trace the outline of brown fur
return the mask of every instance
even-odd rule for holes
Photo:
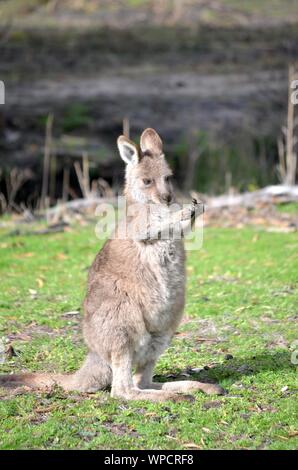
[[[164,227],[160,225],[161,217],[150,216],[147,225],[142,223],[142,216],[152,202],[158,208],[175,200],[170,180],[171,172],[163,155],[161,139],[153,129],[146,129],[141,136],[141,149],[137,148],[134,143],[122,136],[118,140],[118,145],[121,156],[127,164],[125,190],[128,206],[136,205],[135,215],[129,217],[130,222],[138,227],[137,234],[126,239],[118,237],[109,239],[97,255],[89,272],[87,293],[84,303],[83,333],[89,352],[83,365],[79,371],[71,375],[31,374],[9,375],[0,377],[0,385],[10,387],[24,385],[34,388],[42,388],[51,386],[56,383],[66,390],[78,390],[84,392],[91,392],[110,387],[112,396],[127,399],[146,399],[154,401],[189,399],[188,395],[178,394],[202,389],[205,393],[222,393],[222,389],[216,385],[190,381],[159,383],[153,383],[152,378],[154,365],[160,355],[168,345],[181,319],[184,306],[185,284],[185,257],[183,241],[172,239],[159,239],[163,229],[168,228],[168,222],[164,222]],[[182,209],[173,214],[173,221],[187,231],[190,227],[196,210],[195,206],[188,209]],[[147,235],[150,228],[151,238]],[[152,231],[156,236],[152,238]]]

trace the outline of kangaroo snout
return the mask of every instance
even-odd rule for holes
[[[172,202],[172,195],[169,193],[163,193],[161,196],[161,201],[166,203],[169,204]]]

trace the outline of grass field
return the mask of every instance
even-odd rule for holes
[[[188,290],[185,318],[171,346],[158,363],[156,380],[164,380],[167,375],[177,376],[187,373],[193,368],[204,370],[191,373],[193,378],[217,380],[229,392],[226,396],[214,398],[197,393],[195,403],[174,403],[152,404],[140,401],[127,403],[110,398],[108,392],[99,392],[93,395],[66,393],[58,389],[43,393],[22,393],[12,396],[2,389],[0,405],[0,449],[194,449],[295,449],[298,444],[297,413],[297,368],[291,362],[293,342],[298,339],[297,322],[297,251],[298,245],[297,234],[273,233],[251,229],[205,229],[203,249],[190,253],[188,259]],[[80,333],[80,307],[84,294],[87,270],[100,244],[94,234],[93,225],[72,227],[66,234],[8,236],[3,229],[0,233],[0,336],[12,345],[16,355],[8,354],[4,363],[0,365],[0,373],[16,372],[21,370],[70,371],[78,368],[85,352]]]

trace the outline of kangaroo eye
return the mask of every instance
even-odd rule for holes
[[[165,177],[165,181],[168,183],[171,181],[172,177],[173,176],[169,175]]]
[[[143,179],[143,182],[145,186],[149,186],[152,182],[152,179]]]

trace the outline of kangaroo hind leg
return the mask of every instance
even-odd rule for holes
[[[112,371],[109,365],[97,354],[93,352],[89,352],[82,366],[76,373],[69,377],[69,383],[64,387],[70,390],[77,390],[82,392],[91,393],[108,388],[112,383]]]
[[[217,384],[205,383],[194,381],[187,380],[183,381],[175,381],[160,383],[152,381],[154,362],[149,362],[143,366],[138,368],[135,375],[134,380],[135,384],[141,389],[148,388],[170,392],[185,393],[189,393],[200,390],[209,395],[210,394],[220,395],[224,394],[224,390]]]
[[[190,401],[191,397],[189,396],[162,390],[157,390],[153,388],[140,388],[134,383],[132,373],[132,355],[127,351],[126,353],[122,352],[122,354],[117,357],[113,356],[112,363],[113,379],[111,396],[117,398],[122,398],[126,400],[144,400],[156,402],[162,402],[167,400],[178,401]]]

